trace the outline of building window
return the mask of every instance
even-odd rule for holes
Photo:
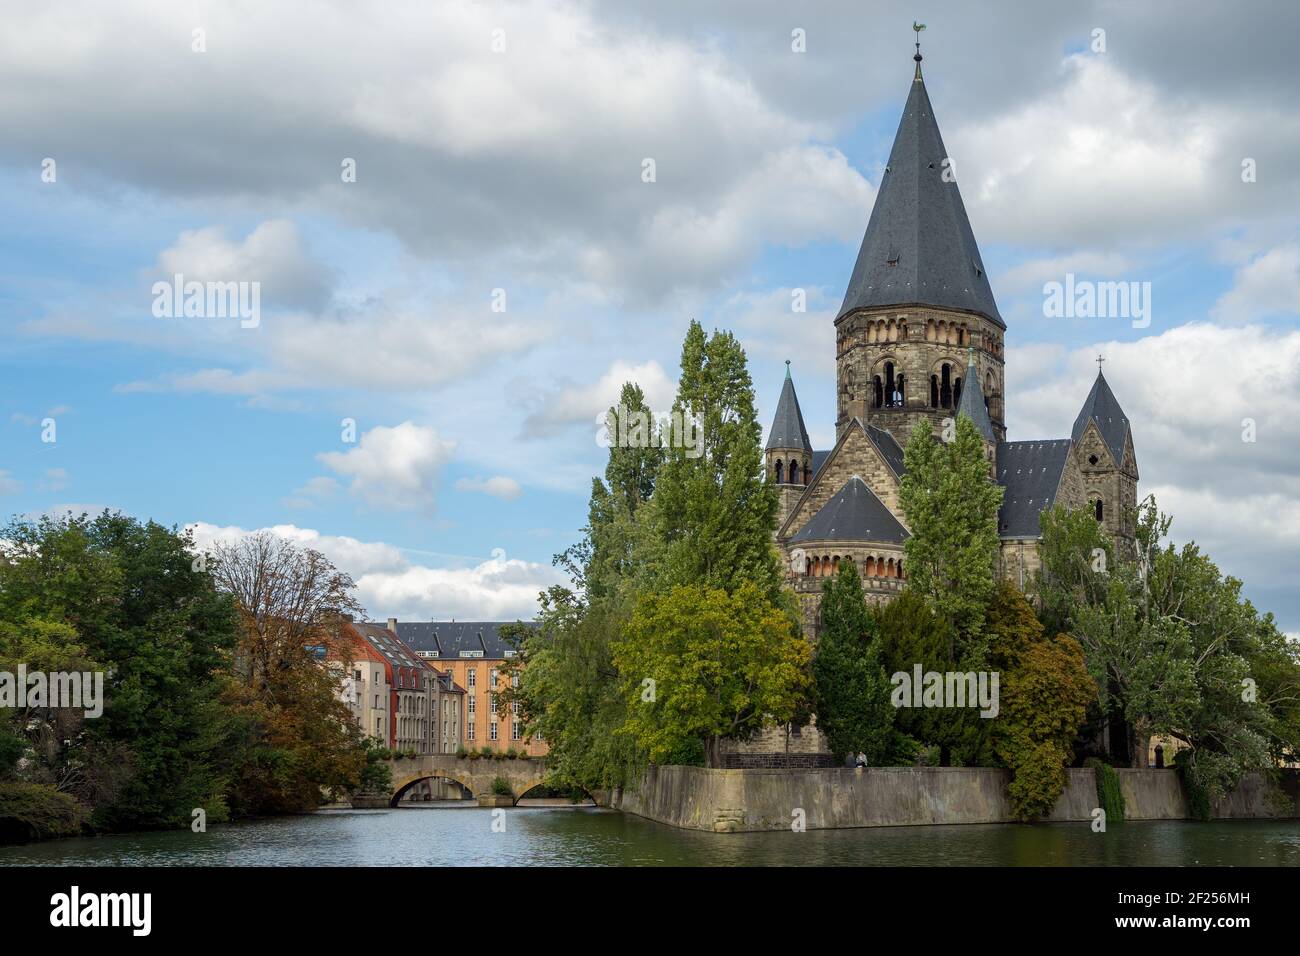
[[[467,740],[472,741],[475,739],[475,724],[471,722],[466,725],[466,732]]]
[[[490,723],[490,740],[494,741],[498,740],[498,725],[495,720]]]
[[[512,722],[512,740],[517,741],[521,739],[521,726],[520,721],[516,720]]]
[[[468,712],[471,716],[475,714],[476,706],[475,707],[476,697],[470,696],[467,701],[468,707]]]
[[[1096,521],[1101,522],[1103,521],[1103,501],[1099,498],[1094,503],[1094,512]]]
[[[496,668],[492,668],[490,672],[490,683],[492,688],[496,688],[498,681],[498,672]]]
[[[490,713],[495,716],[497,712],[497,698],[495,694],[489,694],[489,701]]]
[[[471,689],[476,688],[476,670],[473,668],[469,668],[467,672],[467,687]]]

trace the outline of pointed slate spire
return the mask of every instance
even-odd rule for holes
[[[790,373],[790,361],[786,360],[786,374],[766,449],[802,449],[811,454],[812,449]]]
[[[839,316],[859,309],[917,304],[982,314],[1004,328],[960,194],[936,121],[921,72],[919,47],[915,75]]]
[[[983,437],[989,441],[996,441],[993,429],[984,399],[974,358],[974,349],[969,347],[967,370],[962,382],[961,394],[958,407],[958,414],[965,413],[970,417]]]
[[[1103,438],[1117,463],[1123,462],[1125,444],[1130,431],[1129,422],[1103,375],[1099,366],[1098,375],[1073,425],[1072,440],[1077,443],[1081,438],[1089,421],[1096,422]]]

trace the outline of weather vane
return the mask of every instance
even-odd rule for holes
[[[914,21],[912,28],[916,35],[916,52],[914,56],[914,60],[917,64],[916,69],[916,78],[920,79],[920,66],[922,59],[919,47],[919,41],[920,33],[926,28],[925,24]]]

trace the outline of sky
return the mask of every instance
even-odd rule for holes
[[[634,379],[657,411],[670,407],[687,322],[734,331],[746,349],[766,429],[789,359],[814,445],[833,444],[834,325],[911,80],[914,20],[921,21],[926,84],[1007,329],[1006,398],[1010,440],[1066,437],[1104,355],[1106,377],[1133,424],[1140,488],[1173,516],[1172,539],[1198,542],[1286,632],[1300,633],[1297,557],[1300,543],[1300,166],[1298,6],[1291,2],[912,3],[623,0],[617,2],[161,2],[68,2],[8,8],[0,43],[0,511],[5,517],[111,509],[194,530],[201,543],[270,528],[321,551],[351,575],[372,618],[491,620],[532,617],[538,590],[564,580],[550,560],[580,536],[592,477],[604,468],[595,417]],[[1150,320],[1048,316],[1044,283],[1078,280],[1150,283]],[[258,319],[158,313],[155,282],[257,282]]]

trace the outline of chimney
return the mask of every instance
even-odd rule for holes
[[[397,632],[397,618],[393,617],[389,617],[387,620],[387,629],[395,635]]]

